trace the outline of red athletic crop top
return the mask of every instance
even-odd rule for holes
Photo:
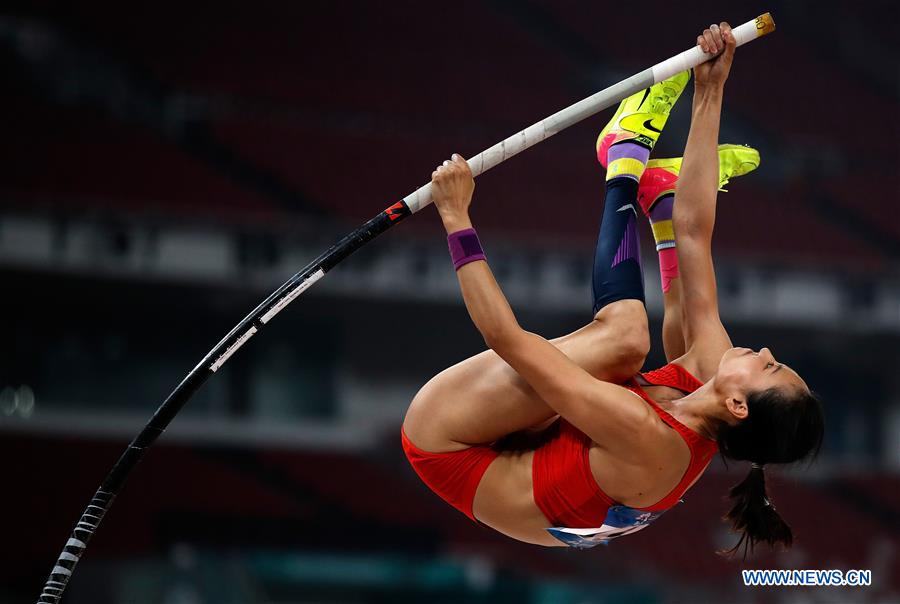
[[[717,450],[716,442],[702,436],[679,422],[655,403],[633,378],[623,385],[643,398],[667,425],[678,431],[689,447],[691,455],[689,465],[681,480],[670,493],[654,505],[643,508],[632,508],[617,503],[602,491],[594,478],[590,467],[589,452],[592,442],[590,438],[563,419],[559,420],[559,432],[536,450],[533,460],[533,488],[535,502],[555,528],[548,530],[556,537],[576,547],[590,547],[614,537],[640,530],[666,510],[678,503],[681,496],[702,472]],[[671,363],[661,368],[641,375],[648,384],[668,386],[690,394],[703,384],[680,366]],[[574,535],[567,530],[584,528],[590,531],[579,531]]]

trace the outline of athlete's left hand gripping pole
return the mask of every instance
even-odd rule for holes
[[[342,239],[279,287],[224,337],[182,381],[156,411],[148,423],[130,444],[104,480],[80,518],[51,572],[38,600],[38,604],[56,604],[60,599],[76,565],[91,538],[131,471],[184,405],[214,373],[244,344],[276,315],[335,266],[358,249],[403,219],[431,204],[431,184],[428,183],[388,208]],[[651,85],[686,69],[692,68],[710,58],[696,46],[572,105],[521,131],[468,160],[473,175],[477,176],[537,143]],[[732,30],[737,44],[741,45],[774,30],[774,23],[767,13]]]

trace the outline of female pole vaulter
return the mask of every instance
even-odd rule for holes
[[[414,398],[401,429],[404,449],[416,472],[432,490],[471,519],[521,541],[548,546],[590,547],[645,527],[671,506],[699,479],[717,450],[726,458],[752,462],[748,476],[730,492],[734,504],[727,517],[741,537],[730,553],[762,543],[791,545],[792,534],[767,497],[763,466],[772,463],[789,463],[817,454],[824,433],[821,403],[795,371],[777,361],[769,350],[735,349],[719,317],[711,245],[719,184],[755,168],[759,154],[746,147],[717,146],[723,92],[736,45],[729,26],[725,22],[706,29],[696,42],[712,59],[696,67],[692,122],[683,160],[647,161],[671,109],[690,77],[686,71],[625,100],[598,140],[598,157],[607,170],[606,197],[593,271],[594,320],[580,330],[551,342],[522,329],[492,274],[468,214],[475,183],[464,159],[455,155],[432,173],[434,201],[448,234],[448,241],[467,310],[490,350],[450,367],[427,383]],[[660,257],[666,304],[664,339],[669,364],[657,370],[638,374],[650,346],[635,218],[638,204],[650,218]],[[516,434],[536,435],[531,447],[512,446]]]

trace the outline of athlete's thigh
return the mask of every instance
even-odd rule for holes
[[[455,365],[436,376],[423,387],[410,406],[404,425],[408,437],[419,447],[431,451],[444,451],[460,449],[468,445],[492,442],[510,433],[529,428],[553,418],[556,414],[513,369],[494,352],[488,350]],[[612,325],[609,321],[595,321],[577,331],[552,341],[567,356],[598,379],[619,383],[631,376],[643,361],[634,358],[631,350],[624,350],[623,324]],[[646,314],[637,315],[635,329],[646,331]]]

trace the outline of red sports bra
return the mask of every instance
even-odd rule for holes
[[[592,442],[590,438],[566,421],[560,418],[558,433],[536,450],[533,460],[533,489],[535,502],[550,522],[556,527],[581,528],[598,527],[604,520],[610,507],[619,505],[601,490],[594,478],[590,466],[589,453]],[[691,456],[689,465],[681,480],[671,492],[654,505],[637,510],[645,512],[657,512],[672,507],[705,468],[717,449],[716,443],[685,426],[657,405],[633,378],[624,386],[642,397],[666,424],[677,430],[689,447]],[[702,383],[680,366],[671,363],[661,368],[641,375],[647,383],[675,388],[686,393],[694,392]]]

